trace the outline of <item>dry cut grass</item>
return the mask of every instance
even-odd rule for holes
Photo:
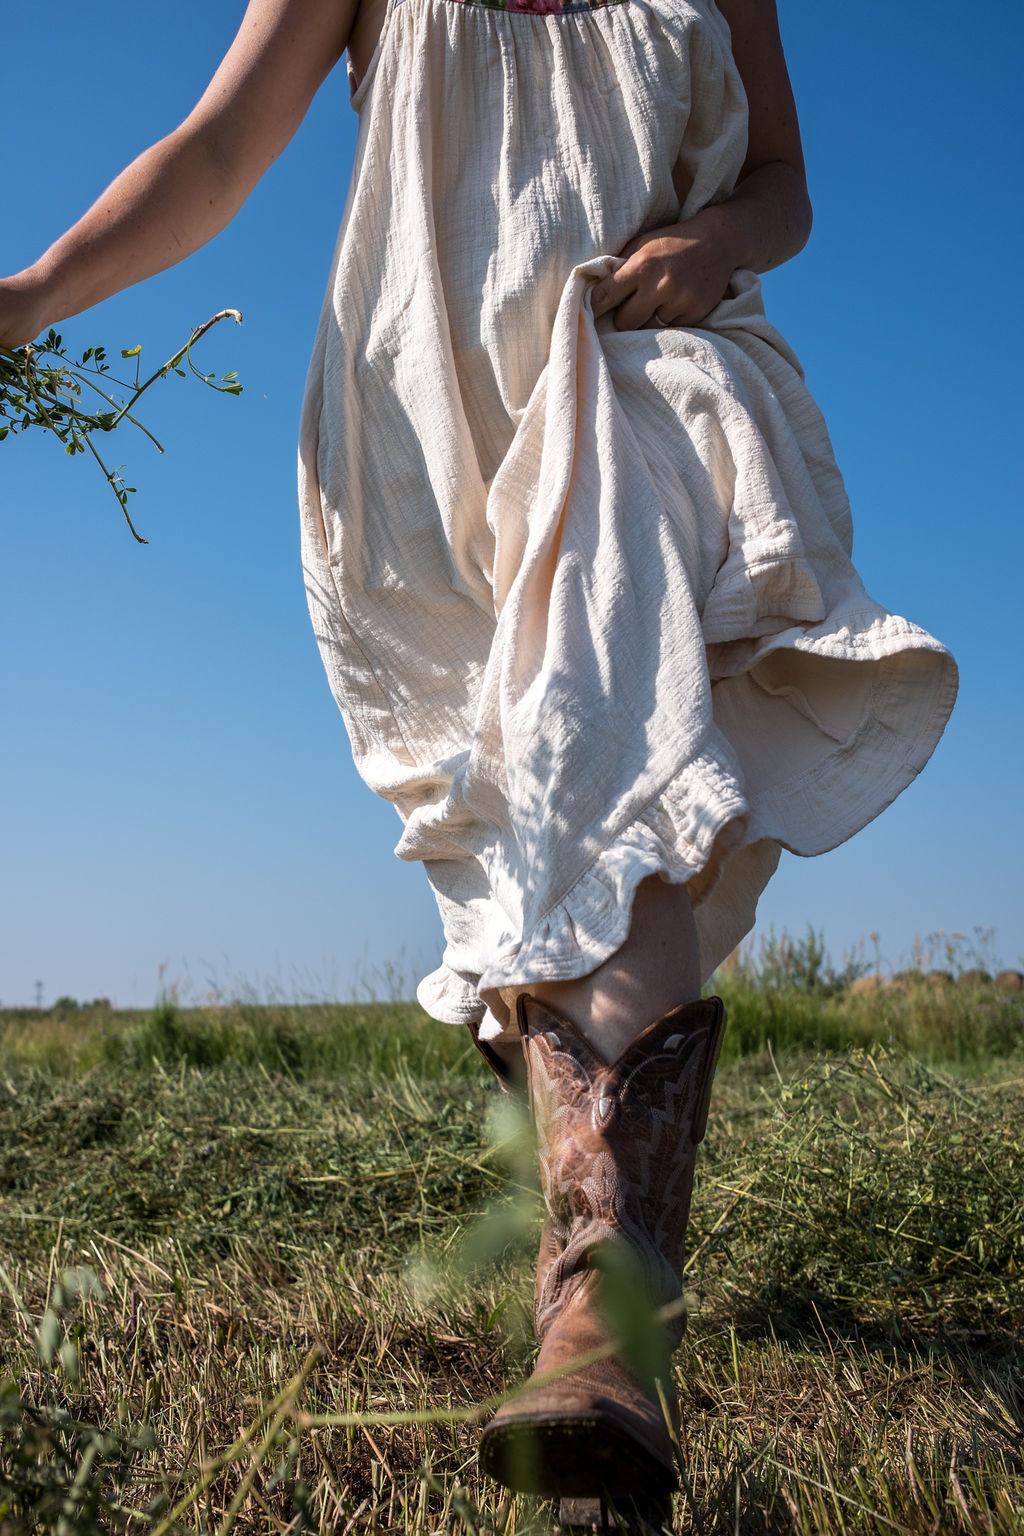
[[[538,1207],[517,1132],[492,1114],[494,1091],[455,1034],[438,1045],[398,1020],[383,1021],[394,1057],[383,1066],[357,1044],[342,1074],[299,1056],[276,1069],[193,1047],[175,1052],[172,1034],[188,1029],[171,1015],[121,1041],[55,1072],[10,1049],[0,1080],[0,1534],[255,1532],[538,1532],[552,1529],[552,1509],[485,1484],[474,1467],[477,1425],[488,1404],[529,1369],[529,1267]],[[876,1047],[830,1055],[757,1053],[722,1071],[698,1179],[688,1269],[690,1325],[676,1365],[685,1415],[676,1532],[819,1536],[1024,1531],[1024,1234],[1024,1063],[1018,1054],[955,1074]],[[164,1056],[133,1046],[146,1030],[164,1034]]]

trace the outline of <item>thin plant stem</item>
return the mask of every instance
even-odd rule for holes
[[[281,1393],[263,1408],[247,1429],[242,1432],[228,1449],[212,1461],[199,1480],[153,1529],[149,1536],[164,1536],[177,1522],[207,1492],[221,1472],[231,1465],[251,1443],[268,1419],[272,1419],[293,1402],[322,1353],[318,1345],[309,1354],[300,1369]]]
[[[149,542],[140,535],[128,511],[128,497],[135,487],[127,487],[119,471],[110,469],[90,437],[95,431],[110,432],[126,420],[144,434],[162,455],[164,450],[159,440],[134,413],[139,400],[153,384],[173,370],[181,373],[183,359],[192,375],[218,393],[241,393],[241,386],[232,372],[219,381],[198,371],[192,359],[192,347],[215,325],[228,317],[241,324],[241,312],[225,308],[194,329],[185,343],[154,373],[140,383],[140,347],[121,354],[136,357],[136,377],[132,385],[116,378],[105,365],[105,349],[89,349],[78,364],[71,362],[61,344],[62,338],[52,329],[42,342],[13,350],[0,346],[0,440],[34,425],[53,432],[71,456],[89,449],[117,500],[133,537],[141,544]],[[86,385],[111,408],[109,413],[90,412],[82,408],[82,385]],[[119,404],[96,380],[107,380],[130,394]],[[49,357],[58,360],[53,364],[39,361]],[[86,367],[95,357],[99,367]]]

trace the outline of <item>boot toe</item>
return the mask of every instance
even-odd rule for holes
[[[630,1423],[622,1413],[613,1412],[581,1394],[567,1394],[556,1409],[499,1414],[483,1433],[480,1448],[480,1469],[514,1491],[548,1496],[583,1497],[670,1493],[677,1485],[671,1458],[671,1446],[663,1426]]]

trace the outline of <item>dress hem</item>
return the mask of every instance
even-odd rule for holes
[[[957,696],[957,668],[950,654],[933,642],[908,646],[905,635],[894,653],[871,658],[878,669],[861,725],[822,764],[748,800],[719,755],[703,754],[686,765],[648,804],[640,815],[599,853],[591,865],[520,943],[497,955],[476,983],[443,965],[421,982],[416,995],[427,1013],[442,1022],[478,1025],[486,1013],[479,991],[526,987],[541,975],[545,981],[570,980],[590,973],[620,947],[628,935],[635,889],[643,879],[656,874],[673,884],[696,883],[694,909],[700,941],[702,978],[705,982],[753,924],[753,908],[738,914],[726,902],[717,914],[713,897],[732,858],[762,848],[766,883],[781,849],[808,858],[840,846],[882,812],[919,773],[936,747]],[[910,737],[904,730],[900,664],[910,649],[934,660],[927,708],[921,708],[919,729]],[[859,761],[858,779],[867,786],[862,796],[850,798],[851,778],[842,770],[854,755]],[[791,832],[794,801],[800,804],[801,836]]]

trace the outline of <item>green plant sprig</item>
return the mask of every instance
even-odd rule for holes
[[[190,373],[215,392],[239,395],[243,388],[233,371],[218,379],[214,373],[203,373],[193,364],[191,349],[215,324],[229,317],[241,324],[242,314],[236,309],[224,309],[193,330],[184,345],[146,380],[141,379],[141,345],[120,351],[122,359],[135,359],[135,379],[127,382],[112,375],[104,347],[89,347],[76,362],[64,349],[62,336],[52,328],[42,340],[14,349],[0,347],[0,440],[33,427],[52,432],[64,445],[66,454],[91,453],[116,497],[132,535],[141,545],[148,542],[136,529],[128,509],[128,497],[137,490],[124,482],[123,465],[110,469],[91,440],[94,432],[110,433],[126,420],[148,437],[160,453],[164,450],[154,435],[133,413],[139,399],[154,383],[173,372],[184,378]],[[87,410],[87,389],[104,402],[106,409]],[[121,401],[108,392],[111,386],[129,395]]]

